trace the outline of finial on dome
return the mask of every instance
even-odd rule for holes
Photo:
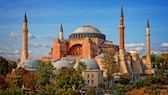
[[[88,20],[86,23],[86,26],[90,26],[88,24]]]

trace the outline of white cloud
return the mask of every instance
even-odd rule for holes
[[[15,32],[10,32],[9,36],[13,38],[15,38],[19,37],[19,35],[14,33]]]
[[[30,43],[30,46],[33,47],[37,48],[42,47],[46,47],[44,48],[51,47],[49,44],[44,43]]]
[[[159,51],[151,50],[151,53],[158,55],[162,54],[164,52]]]
[[[0,49],[0,54],[5,54],[7,52],[4,50]]]
[[[144,47],[146,45],[143,43],[133,43],[129,44],[125,44],[125,45],[127,48],[140,47]]]
[[[29,49],[28,53],[31,54],[34,52],[30,50]]]
[[[30,33],[28,33],[28,38],[31,39],[37,39],[37,36],[35,36]]]
[[[15,55],[19,54],[21,52],[18,50],[14,50],[13,53]]]
[[[163,43],[159,46],[165,47],[163,48],[168,48],[168,43]]]
[[[141,55],[144,54],[145,46],[145,44],[143,43],[131,43],[129,44],[125,44],[125,48],[127,52],[132,51],[134,51]]]

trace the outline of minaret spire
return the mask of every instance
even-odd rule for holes
[[[120,18],[124,18],[123,9],[122,0],[121,1],[121,5],[120,14]]]
[[[27,18],[26,13],[25,13],[23,21],[22,35],[22,52],[21,56],[20,61],[27,59],[28,59],[29,55],[28,54],[28,33],[27,22]]]
[[[120,50],[123,50],[124,52],[124,27],[125,29],[124,22],[124,16],[123,9],[122,2],[121,0],[121,4],[120,17],[120,23],[119,27],[120,35]]]
[[[27,18],[26,13],[25,13],[23,22],[27,22]]]
[[[147,27],[150,28],[149,23],[149,18],[147,16]]]
[[[149,22],[149,18],[147,16],[147,20],[146,33],[146,63],[147,61],[146,66],[147,69],[151,69],[151,64],[150,51],[150,29]]]
[[[61,23],[60,28],[60,40],[64,40],[63,33],[63,28]]]
[[[127,70],[127,66],[125,60],[125,56],[124,41],[124,27],[125,29],[124,22],[124,17],[123,8],[122,1],[121,1],[120,16],[119,32],[119,37],[120,35],[119,39],[120,43],[119,41],[119,63],[120,69],[119,67],[120,72],[125,73],[129,73],[128,68]]]

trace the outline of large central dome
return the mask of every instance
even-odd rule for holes
[[[83,38],[87,37],[92,38],[98,38],[105,39],[105,35],[103,34],[96,28],[87,24],[84,26],[82,26],[76,29],[73,33],[74,34],[72,34],[68,37],[71,39]]]

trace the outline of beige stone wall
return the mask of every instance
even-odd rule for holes
[[[86,85],[87,83],[90,87],[94,87],[98,88],[98,86],[101,82],[102,84],[102,71],[100,70],[87,70],[83,72],[83,75]]]

